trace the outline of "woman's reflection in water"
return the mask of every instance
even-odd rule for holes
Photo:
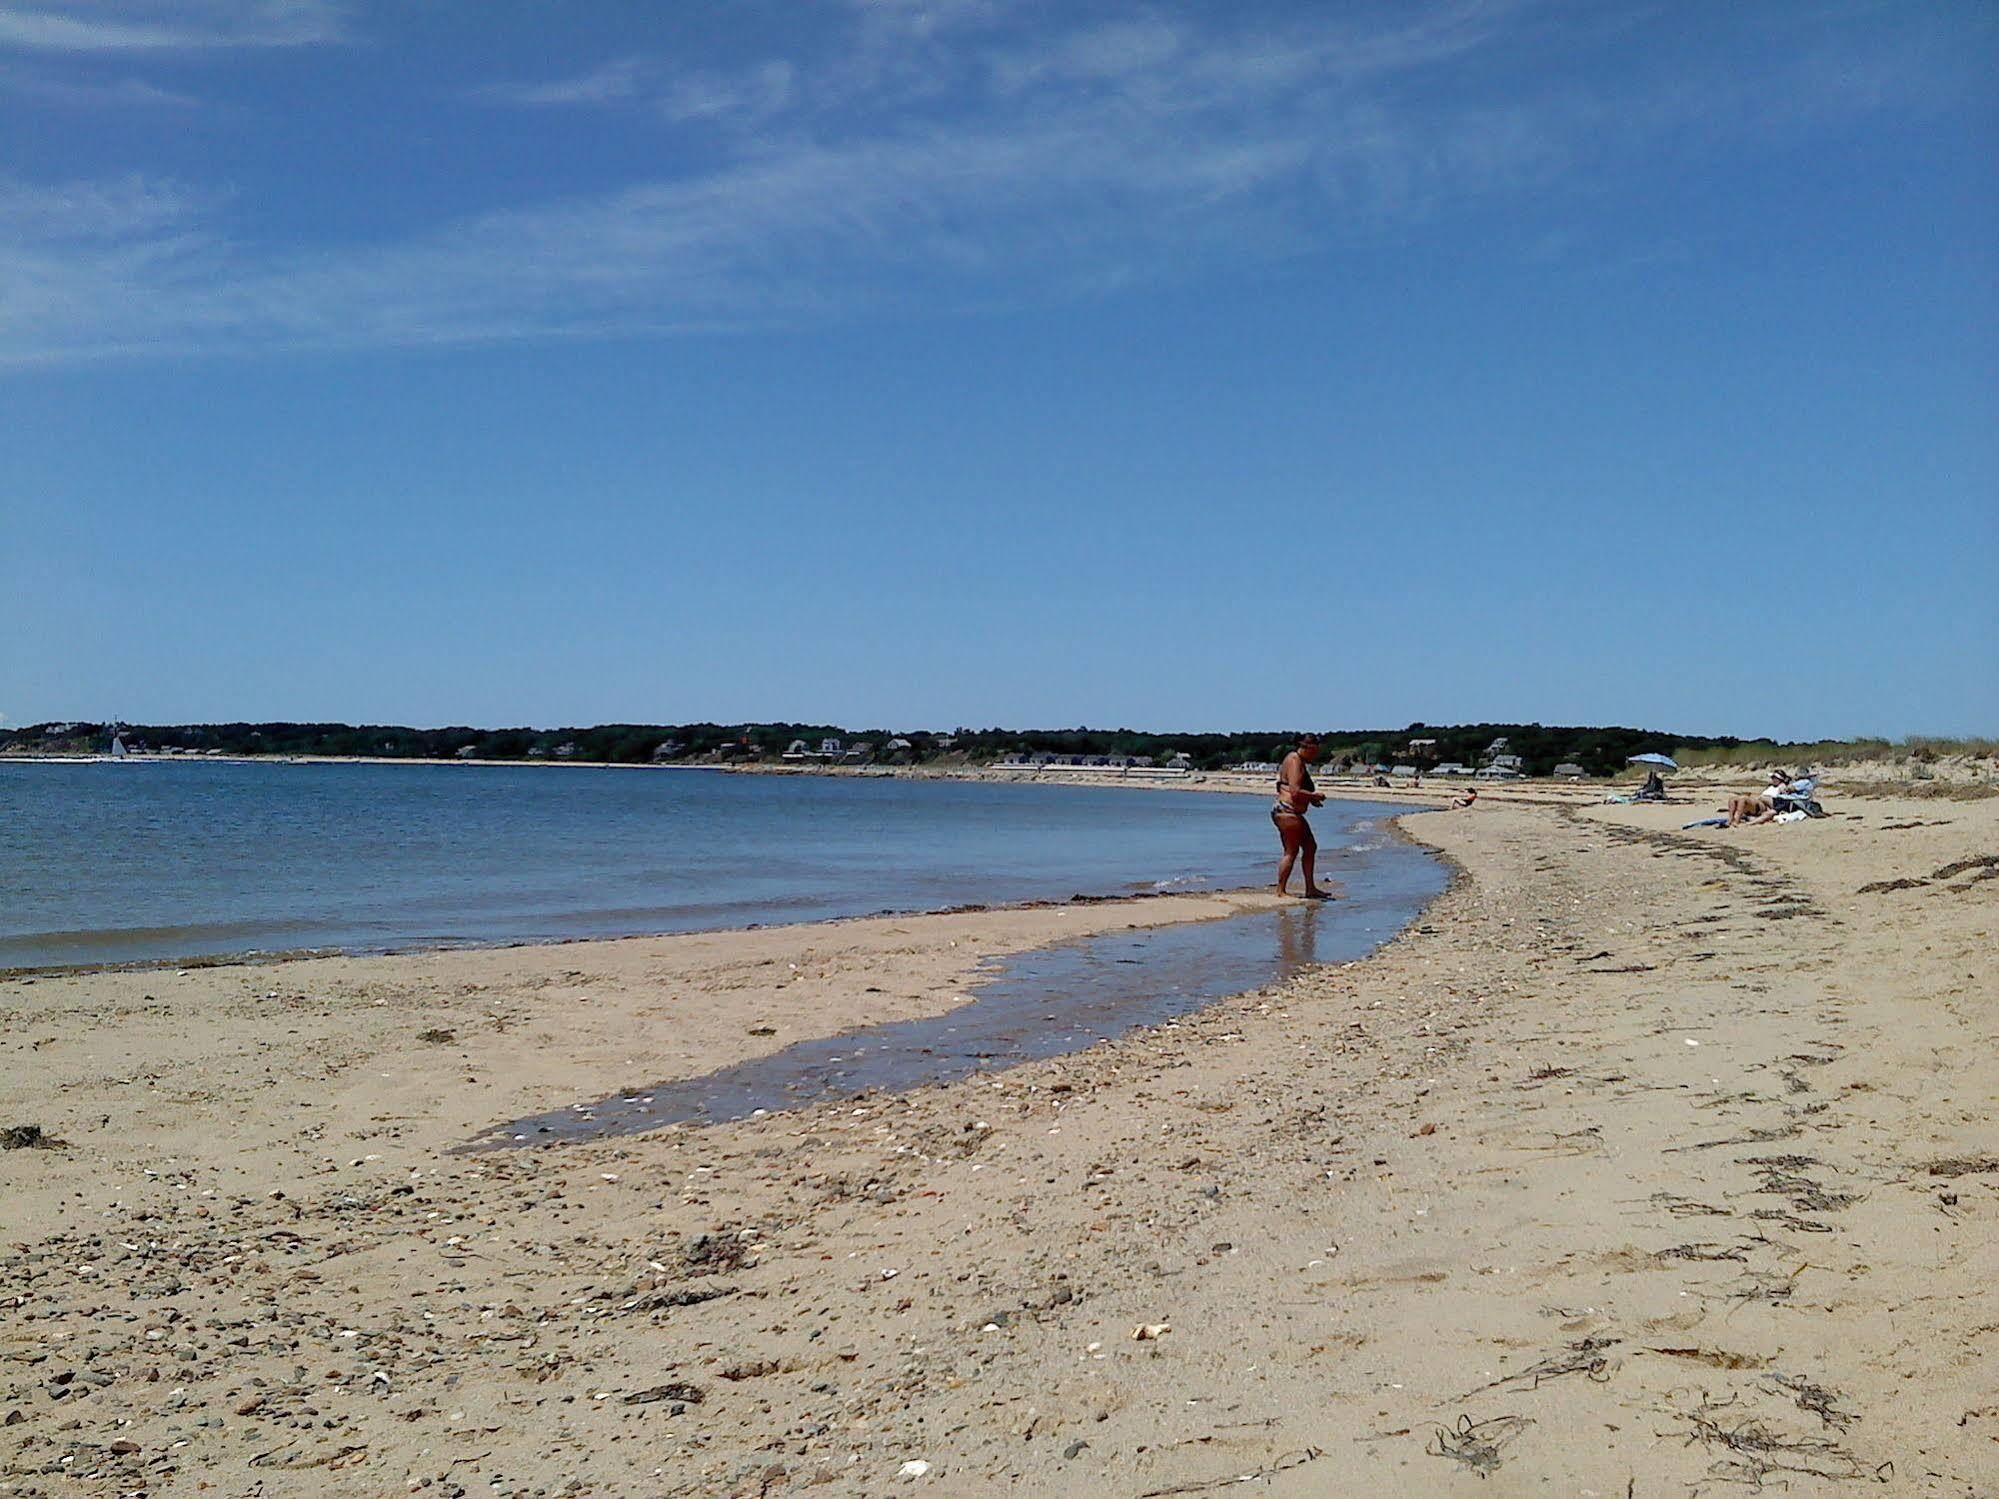
[[[1320,910],[1319,906],[1284,907],[1276,912],[1278,920],[1278,951],[1280,975],[1287,976],[1318,961],[1316,954],[1317,927]]]

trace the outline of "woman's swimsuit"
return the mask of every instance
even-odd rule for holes
[[[1271,811],[1273,819],[1280,816],[1293,816],[1302,818],[1306,815],[1305,811],[1289,804],[1286,800],[1286,788],[1281,775],[1277,782],[1277,795]],[[1300,796],[1308,796],[1316,790],[1310,772],[1301,768],[1302,785],[1297,789]]]

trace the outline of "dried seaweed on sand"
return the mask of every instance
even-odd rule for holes
[[[1746,1262],[1748,1257],[1745,1249],[1706,1242],[1679,1244],[1654,1252],[1654,1257],[1663,1260],[1675,1259],[1693,1261],[1727,1261]]]
[[[1596,1383],[1606,1382],[1617,1366],[1603,1351],[1617,1345],[1620,1339],[1590,1336],[1567,1345],[1564,1351],[1552,1355],[1527,1368],[1502,1377],[1468,1392],[1466,1397],[1525,1381],[1531,1381],[1530,1388],[1538,1388],[1545,1381],[1579,1373]]]
[[[1468,1414],[1460,1416],[1455,1428],[1437,1427],[1431,1443],[1424,1449],[1431,1455],[1447,1458],[1462,1464],[1483,1477],[1488,1477],[1503,1463],[1503,1450],[1533,1422],[1529,1418],[1508,1414],[1475,1423]]]
[[[1852,1413],[1838,1409],[1838,1403],[1843,1397],[1836,1391],[1829,1390],[1800,1376],[1776,1373],[1771,1376],[1774,1385],[1791,1395],[1798,1408],[1819,1416],[1824,1426],[1843,1429],[1855,1419]]]
[[[1734,1216],[1728,1208],[1714,1206],[1665,1192],[1655,1193],[1649,1200],[1654,1205],[1662,1207],[1676,1218],[1703,1216]]]
[[[1929,1175],[1955,1178],[1967,1174],[1999,1173],[1999,1157],[1983,1156],[1944,1157],[1929,1163],[1926,1168]]]
[[[1314,1461],[1325,1454],[1321,1449],[1307,1447],[1288,1453],[1269,1463],[1250,1471],[1230,1474],[1216,1479],[1186,1482],[1143,1492],[1138,1499],[1164,1499],[1169,1496],[1200,1493],[1219,1488],[1263,1480]]]
[[[1736,1397],[1717,1404],[1704,1397],[1696,1410],[1679,1413],[1692,1427],[1686,1438],[1687,1445],[1698,1443],[1709,1448],[1721,1448],[1730,1455],[1717,1460],[1708,1471],[1715,1478],[1761,1489],[1772,1474],[1793,1474],[1836,1480],[1851,1480],[1883,1476],[1888,1466],[1870,1472],[1851,1451],[1832,1438],[1793,1436],[1774,1430],[1760,1418],[1724,1414],[1738,1403]]]

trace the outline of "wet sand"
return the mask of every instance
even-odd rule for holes
[[[1463,879],[1392,945],[1073,1054],[901,1093],[543,1149],[453,1152],[496,1124],[734,1065],[855,1026],[914,1019],[959,1004],[980,957],[1155,921],[1270,907],[1267,897],[1200,897],[517,949],[0,983],[0,1084],[10,1123],[39,1122],[69,1147],[0,1154],[0,1493],[24,1494],[1155,1494],[1204,1492],[1255,1473],[1274,1494],[1732,1493],[1999,1492],[1999,1189],[1994,938],[1999,801],[1840,800],[1833,819],[1785,827],[1680,833],[1704,807],[1608,807],[1528,788],[1408,825],[1462,868]]]

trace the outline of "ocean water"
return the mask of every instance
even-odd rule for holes
[[[1270,879],[1277,843],[1259,798],[1166,791],[870,778],[743,776],[692,770],[151,762],[0,765],[0,969],[302,950],[373,951],[671,932],[1030,899],[1240,886]],[[1331,878],[1358,872],[1382,843],[1377,822],[1393,809],[1336,801],[1314,816]]]

